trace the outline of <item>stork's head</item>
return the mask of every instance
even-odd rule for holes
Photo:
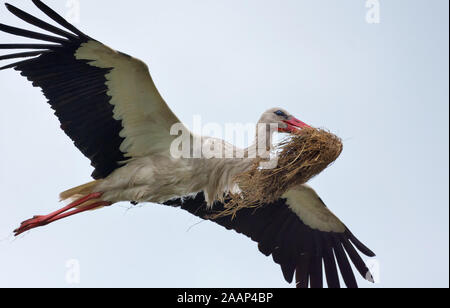
[[[282,108],[274,108],[265,112],[261,118],[260,123],[269,124],[278,124],[278,131],[282,133],[294,133],[304,128],[310,127],[310,126],[301,121]]]

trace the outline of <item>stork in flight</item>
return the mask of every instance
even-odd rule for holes
[[[364,278],[372,282],[372,277],[357,250],[370,257],[374,256],[325,205],[313,189],[303,184],[288,190],[276,204],[266,204],[260,210],[241,210],[234,219],[227,217],[211,219],[210,212],[223,210],[227,194],[239,188],[233,181],[236,175],[248,169],[254,161],[248,158],[175,158],[171,153],[171,148],[177,137],[171,134],[172,127],[180,122],[167,105],[154,85],[147,66],[142,61],[114,50],[81,32],[40,0],[31,1],[60,27],[41,20],[7,3],[6,8],[19,19],[50,33],[44,34],[0,24],[0,31],[19,36],[42,41],[38,44],[0,44],[0,49],[10,50],[15,49],[27,51],[0,56],[0,60],[19,59],[23,60],[2,66],[0,70],[12,68],[18,71],[36,86],[40,87],[59,120],[64,131],[74,142],[76,147],[92,161],[94,181],[61,193],[61,199],[72,201],[69,205],[49,215],[35,217],[26,221],[15,231],[16,235],[79,213],[104,207],[123,201],[136,203],[151,202],[184,209],[193,214],[244,234],[258,242],[261,252],[268,256],[273,255],[275,262],[281,265],[286,281],[292,282],[295,274],[298,287],[323,287],[323,266],[329,287],[339,287],[338,267],[346,286],[358,287],[349,259]],[[222,142],[234,150],[249,154],[252,150],[269,152],[273,134],[277,131],[290,133],[308,126],[283,109],[275,108],[264,113],[258,124],[263,124],[266,129],[263,134],[258,130],[254,147],[242,150]],[[189,132],[189,139],[198,138]],[[209,138],[199,137],[202,143]],[[270,145],[261,149],[259,144]]]

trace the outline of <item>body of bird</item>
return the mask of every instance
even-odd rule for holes
[[[102,200],[114,203],[128,201],[162,203],[177,197],[189,195],[204,191],[208,205],[212,206],[215,201],[223,201],[224,196],[231,191],[236,191],[234,180],[235,176],[244,171],[251,166],[253,160],[249,159],[182,159],[159,155],[132,159],[105,179],[94,182],[89,193],[97,191],[103,193]],[[62,194],[62,199],[68,199],[80,194],[75,189]],[[84,188],[83,195],[87,192]]]
[[[193,135],[172,112],[159,93],[144,62],[110,48],[80,31],[40,0],[31,0],[36,6],[62,28],[52,25],[8,4],[7,9],[22,20],[53,35],[44,34],[0,24],[0,32],[42,41],[46,44],[0,44],[0,50],[24,49],[28,51],[0,56],[0,60],[27,58],[1,67],[0,71],[13,68],[32,81],[34,86],[40,87],[59,120],[64,131],[74,142],[75,146],[90,160],[95,170],[92,175],[95,181],[61,193],[61,199],[72,201],[69,205],[48,215],[35,217],[26,221],[15,231],[17,235],[79,213],[112,205],[120,201],[158,203],[182,208],[193,214],[244,234],[258,242],[261,252],[268,256],[272,254],[275,262],[281,265],[285,279],[291,283],[295,274],[298,287],[321,287],[323,283],[323,263],[329,287],[339,287],[338,266],[347,286],[356,288],[357,284],[346,253],[364,278],[371,280],[370,274],[356,249],[369,256],[375,255],[355,238],[346,227],[325,205],[313,189],[305,185],[294,186],[273,204],[264,204],[259,210],[244,209],[235,217],[222,217],[214,219],[209,216],[212,212],[224,210],[226,196],[230,193],[239,193],[239,187],[235,181],[236,176],[251,167],[257,155],[267,160],[272,149],[273,134],[277,132],[292,133],[308,126],[283,109],[275,108],[264,113],[259,122],[254,145],[246,149],[239,149],[221,140]],[[209,157],[202,152],[211,142],[224,152],[236,155]],[[188,141],[190,148],[184,149],[180,140]],[[176,132],[182,130],[181,138]]]

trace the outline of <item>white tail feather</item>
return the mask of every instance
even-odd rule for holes
[[[101,184],[102,180],[97,180],[71,189],[61,193],[60,196],[60,200],[62,201],[69,200],[71,201],[79,199],[85,196],[96,192],[95,189],[99,184]]]

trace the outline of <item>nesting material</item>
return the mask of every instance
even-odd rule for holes
[[[261,159],[256,159],[252,167],[246,172],[237,176],[235,180],[238,184],[241,190],[240,194],[231,195],[225,211],[217,215],[216,218],[232,215],[234,218],[238,211],[244,208],[257,208],[265,204],[275,203],[285,192],[294,186],[300,185],[306,183],[330,166],[341,154],[343,150],[343,144],[341,139],[328,131],[321,129],[307,128],[302,130],[297,134],[283,141],[276,146],[278,157],[278,165],[272,169],[261,169],[261,163],[265,161]]]

